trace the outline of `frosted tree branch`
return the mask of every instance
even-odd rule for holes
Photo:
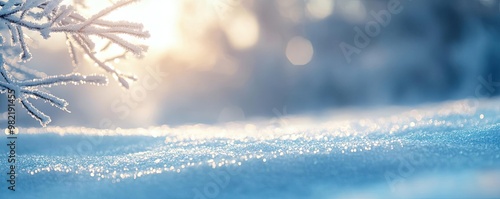
[[[129,88],[129,81],[137,80],[134,75],[124,74],[107,62],[112,60],[125,57],[127,52],[140,56],[148,49],[144,46],[132,43],[127,37],[134,37],[142,39],[149,37],[149,33],[143,30],[142,24],[123,21],[111,21],[103,18],[118,9],[138,1],[136,0],[125,0],[119,1],[89,17],[81,16],[73,6],[62,4],[62,0],[0,0],[0,30],[6,30],[9,37],[8,43],[0,34],[0,92],[4,93],[8,90],[15,90],[17,99],[33,118],[39,121],[42,126],[47,125],[52,119],[33,105],[29,100],[41,100],[67,112],[68,102],[49,93],[45,88],[69,84],[79,85],[83,84],[106,85],[109,79],[103,75],[84,75],[76,73],[48,76],[41,72],[25,67],[23,63],[29,61],[32,56],[26,40],[25,31],[37,32],[45,39],[49,39],[53,33],[62,33],[66,36],[69,53],[75,66],[80,63],[79,54],[87,55],[93,62],[105,72],[112,76],[125,88]],[[95,39],[107,40],[107,44],[101,51],[113,45],[123,48],[124,53],[105,59],[101,59],[96,56],[96,50]],[[75,5],[86,6],[83,0],[74,0]]]

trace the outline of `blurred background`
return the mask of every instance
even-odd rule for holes
[[[498,0],[314,0],[176,0],[162,1],[145,0],[112,14],[108,18],[142,22],[151,34],[150,40],[138,41],[150,46],[148,53],[141,59],[131,56],[115,59],[114,65],[124,71],[136,74],[140,78],[127,91],[112,80],[107,87],[83,86],[71,86],[51,88],[53,93],[69,101],[70,115],[41,102],[34,103],[53,118],[52,126],[82,126],[100,128],[127,128],[160,125],[174,126],[197,123],[211,124],[260,118],[273,118],[285,115],[314,114],[351,108],[363,108],[391,106],[408,106],[456,99],[494,97],[500,93],[500,4]],[[29,35],[34,38],[32,42],[34,59],[27,65],[48,74],[60,74],[75,71],[87,74],[102,72],[89,61],[76,68],[72,67],[63,35],[54,35],[46,42],[37,35]],[[90,14],[109,5],[108,1],[91,0],[79,8]],[[18,122],[22,126],[40,126],[24,110],[18,109]],[[6,99],[2,98],[2,106],[6,108]],[[112,49],[104,53],[115,54]]]

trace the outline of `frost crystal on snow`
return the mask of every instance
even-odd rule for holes
[[[50,94],[45,88],[60,85],[72,84],[77,85],[83,84],[106,85],[109,80],[103,75],[84,75],[76,73],[48,76],[41,72],[26,67],[21,64],[28,61],[33,57],[25,40],[24,31],[38,32],[43,38],[48,39],[53,33],[64,33],[67,40],[68,50],[74,65],[79,64],[78,56],[79,52],[88,56],[97,66],[116,79],[125,88],[129,88],[129,82],[137,79],[132,75],[124,74],[107,63],[110,60],[123,57],[127,51],[140,56],[146,51],[146,47],[129,42],[125,37],[129,36],[140,38],[149,38],[149,33],[143,30],[142,24],[122,21],[111,21],[102,18],[119,8],[133,3],[138,0],[126,0],[120,1],[109,7],[104,9],[89,17],[81,16],[73,6],[62,5],[62,0],[8,0],[0,2],[0,30],[9,36],[9,39],[5,39],[5,35],[0,35],[0,82],[1,94],[10,89],[15,91],[17,99],[33,118],[39,121],[43,127],[51,121],[49,117],[33,105],[29,100],[36,99],[41,99],[62,110],[69,112],[66,108],[68,104],[65,100]],[[124,53],[108,59],[101,60],[96,55],[95,43],[92,38],[96,37],[108,41],[108,45],[114,44],[122,48]],[[82,1],[76,1],[75,4],[84,5]]]

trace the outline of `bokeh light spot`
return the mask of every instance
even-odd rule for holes
[[[313,47],[310,41],[309,40],[299,36],[292,38],[288,43],[286,49],[286,55],[289,61],[294,65],[304,65],[308,64],[311,60],[313,56],[314,52]]]
[[[226,23],[223,24],[223,27],[231,45],[237,49],[245,49],[251,47],[257,43],[259,36],[259,25],[257,19],[250,13],[245,11],[241,11],[235,16],[231,19],[227,19]]]
[[[327,17],[332,14],[333,10],[334,2],[333,0],[310,0],[307,4],[307,9],[310,15],[313,19],[323,19]]]

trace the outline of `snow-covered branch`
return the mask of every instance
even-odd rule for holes
[[[123,57],[129,52],[141,56],[148,49],[144,46],[130,42],[129,36],[144,39],[149,37],[149,33],[143,29],[142,24],[123,21],[111,21],[103,18],[118,9],[138,1],[136,0],[122,0],[88,17],[79,14],[73,6],[62,4],[62,0],[5,0],[0,2],[0,30],[6,30],[9,37],[8,43],[0,34],[0,87],[2,94],[8,90],[14,90],[18,100],[27,111],[44,126],[50,122],[50,117],[45,114],[34,106],[28,99],[41,99],[62,110],[70,112],[66,109],[68,104],[65,100],[52,95],[45,89],[54,86],[70,84],[78,85],[83,84],[105,85],[109,80],[104,75],[84,75],[77,73],[49,76],[41,72],[25,67],[22,63],[30,60],[32,56],[26,40],[25,31],[37,32],[45,39],[49,39],[52,34],[59,33],[65,34],[70,55],[74,65],[79,65],[79,54],[87,55],[93,62],[107,73],[115,78],[124,87],[129,88],[129,81],[137,80],[134,75],[124,74],[108,63],[111,58],[102,59],[96,56],[96,39],[107,40],[106,48],[113,44],[125,50],[123,54],[116,55],[115,57]],[[76,4],[84,6],[84,1],[78,0]]]

